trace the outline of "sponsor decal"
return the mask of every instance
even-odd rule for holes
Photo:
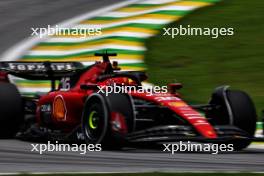
[[[61,86],[60,90],[62,91],[66,91],[70,90],[71,86],[70,81],[70,77],[65,77],[61,79],[60,84],[61,82]]]
[[[66,119],[67,111],[64,99],[63,99],[62,95],[59,95],[54,98],[53,107],[53,117],[60,121],[63,121],[61,120],[65,121]]]
[[[180,107],[187,106],[187,104],[183,102],[171,102],[167,104],[169,104],[169,106],[177,107]]]
[[[49,104],[45,104],[40,106],[40,111],[43,112],[51,112],[51,105]]]
[[[47,67],[46,69],[45,63],[8,63],[8,65],[9,69],[19,71],[46,71]],[[74,69],[74,68],[73,64],[69,63],[50,63],[50,66],[53,71],[57,71],[70,70]]]
[[[181,100],[177,97],[169,96],[167,97],[155,97],[155,100],[158,101],[179,101]]]

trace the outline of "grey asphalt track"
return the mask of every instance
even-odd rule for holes
[[[223,153],[215,155],[207,153],[177,153],[173,155],[169,153],[165,153],[158,150],[132,149],[121,151],[112,151],[90,152],[85,155],[82,155],[77,152],[48,152],[41,155],[36,152],[31,152],[32,147],[31,143],[14,140],[0,140],[0,173],[9,172],[151,172],[156,171],[165,172],[196,171],[242,171],[249,172],[264,171],[264,149],[254,149],[250,148],[240,152]]]
[[[253,171],[264,171],[264,149],[257,149],[251,148],[241,152],[236,152],[214,155],[206,153],[177,153],[173,155],[155,150],[134,150],[134,149],[117,152],[110,151],[92,152],[83,155],[73,152],[58,152],[46,153],[42,155],[31,151],[31,146],[29,142],[24,142],[16,140],[0,140],[0,173],[13,172],[106,172],[131,172],[174,171],[178,172],[183,171],[244,171],[248,172]],[[120,2],[123,0],[31,0],[0,0],[0,55],[7,49],[31,34],[30,27],[45,27],[49,24],[52,25],[85,12],[111,4],[115,2]]]
[[[58,23],[62,21],[80,14],[101,8],[105,6],[110,5],[114,3],[122,2],[122,0],[0,0],[0,55],[6,50],[20,41],[30,36],[32,32],[31,27],[47,27],[47,25],[53,25]]]

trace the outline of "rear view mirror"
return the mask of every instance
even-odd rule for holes
[[[178,90],[182,88],[183,87],[181,83],[170,83],[169,85],[168,83],[169,92],[173,94],[177,93],[176,92],[176,90]]]

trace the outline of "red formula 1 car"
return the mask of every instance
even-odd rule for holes
[[[88,143],[100,143],[107,146],[116,146],[126,144],[163,143],[181,141],[193,141],[215,143],[232,143],[237,150],[247,147],[250,143],[256,129],[256,113],[254,105],[248,95],[241,91],[229,90],[227,86],[218,87],[212,94],[210,102],[204,105],[191,105],[182,100],[177,92],[182,84],[169,84],[168,90],[150,94],[149,88],[142,91],[142,82],[148,78],[144,72],[134,71],[120,71],[117,62],[110,63],[109,57],[117,54],[106,54],[95,54],[103,57],[103,61],[87,67],[77,62],[0,62],[0,136],[4,139],[16,135],[25,139],[29,138],[61,140],[83,140]],[[45,94],[27,97],[20,94],[14,84],[10,83],[8,75],[12,75],[20,78],[32,80],[51,80],[51,91]],[[106,91],[113,90],[107,88],[119,85],[123,87],[134,87],[135,89],[119,93]],[[57,80],[62,80],[56,87]]]

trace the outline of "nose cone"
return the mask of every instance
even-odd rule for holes
[[[197,132],[203,136],[203,137],[212,139],[217,138],[217,135],[213,127],[207,120],[204,116],[204,115],[193,109],[184,102],[182,101],[177,101],[175,102],[171,102],[166,105],[171,108],[173,110],[184,119],[188,121],[196,130]]]
[[[203,137],[211,139],[213,139],[217,138],[217,135],[213,127],[208,123],[207,124],[205,123],[203,124],[194,124],[194,125],[197,130],[198,131],[199,131],[202,136],[203,134]]]

